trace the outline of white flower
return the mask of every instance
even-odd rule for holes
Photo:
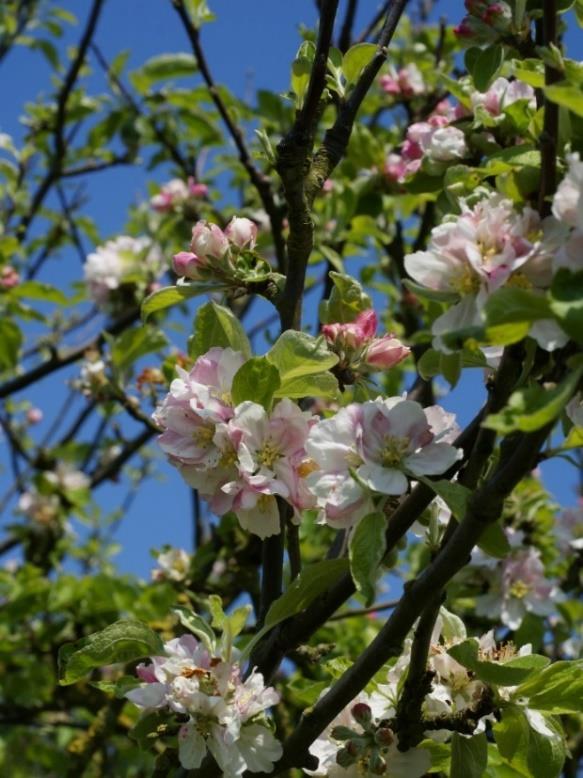
[[[163,580],[182,581],[185,579],[188,572],[190,561],[190,556],[185,550],[177,548],[172,548],[159,554],[157,559],[158,568],[152,571],[152,578],[155,580]]]
[[[166,656],[153,657],[151,663],[137,666],[137,674],[145,683],[125,694],[128,699],[145,710],[167,708],[171,711],[188,716],[188,720],[180,729],[178,737],[179,760],[184,769],[198,769],[208,751],[213,755],[224,775],[230,778],[241,775],[247,770],[254,772],[269,772],[282,754],[282,747],[264,724],[264,712],[279,701],[279,695],[270,687],[265,687],[261,674],[253,673],[246,681],[241,680],[239,666],[217,655],[213,656],[191,634],[165,643]]]
[[[555,217],[569,226],[583,230],[583,164],[578,153],[567,156],[568,168],[567,173],[559,185],[553,199],[553,213]]]
[[[462,159],[468,155],[469,151],[465,139],[465,135],[460,129],[450,126],[446,126],[434,130],[431,134],[426,151],[427,156],[431,159],[437,161],[452,161],[458,159]]]
[[[33,489],[25,492],[20,496],[17,508],[18,512],[24,515],[28,518],[41,524],[47,524],[53,521],[58,515],[60,508],[60,502],[58,496],[53,494],[49,495],[42,494]]]
[[[509,81],[505,78],[501,77],[496,79],[485,93],[473,92],[471,96],[472,106],[475,111],[478,106],[484,107],[489,114],[494,117],[500,116],[508,106],[520,100],[526,101],[532,110],[536,110],[536,101],[534,89],[529,85],[519,80]]]
[[[84,268],[85,279],[88,285],[90,295],[98,305],[105,306],[109,301],[112,293],[125,283],[147,282],[156,279],[163,273],[164,261],[161,250],[150,238],[143,236],[136,238],[128,236],[121,236],[107,242],[88,255]]]
[[[59,462],[54,470],[44,472],[44,477],[47,481],[59,490],[68,491],[80,491],[86,489],[90,486],[90,478],[84,473],[76,469],[69,463],[63,462]]]

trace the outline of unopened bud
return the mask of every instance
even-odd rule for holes
[[[339,766],[346,768],[354,765],[356,761],[356,757],[351,754],[348,749],[342,748],[337,752],[336,757],[336,761]]]
[[[365,727],[369,725],[372,719],[372,711],[369,705],[365,703],[356,703],[351,710],[351,714],[356,721],[362,726]]]
[[[365,748],[365,743],[362,739],[358,738],[354,738],[347,741],[345,747],[345,748],[352,756],[357,757],[362,754]]]
[[[372,752],[369,762],[369,771],[374,775],[384,775],[387,768],[387,764],[385,760],[377,750]]]
[[[348,740],[356,734],[350,728],[343,726],[338,725],[334,727],[331,732],[331,737],[336,740],[341,741]]]
[[[394,740],[394,736],[392,730],[386,727],[381,727],[376,731],[375,736],[375,741],[379,746],[386,747],[390,746]]]

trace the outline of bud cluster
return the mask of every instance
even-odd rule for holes
[[[484,43],[491,42],[501,35],[512,33],[513,21],[512,9],[507,2],[491,2],[487,0],[465,0],[465,6],[468,13],[454,30],[455,34],[461,39],[471,40],[472,43]]]

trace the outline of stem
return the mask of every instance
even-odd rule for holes
[[[544,97],[544,122],[539,144],[541,153],[541,179],[538,204],[540,214],[544,217],[549,215],[551,211],[551,204],[549,199],[555,191],[557,170],[556,159],[559,118],[559,106]],[[557,0],[547,0],[543,5],[544,9],[543,25],[544,46],[557,45]],[[545,85],[550,85],[560,80],[562,76],[561,72],[545,64]]]

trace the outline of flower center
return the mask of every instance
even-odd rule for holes
[[[267,441],[264,445],[262,449],[258,452],[257,459],[260,465],[272,469],[275,463],[282,455],[279,449],[271,441]]]
[[[525,582],[521,580],[516,580],[512,585],[509,590],[510,594],[514,597],[518,599],[522,599],[530,592],[530,588]]]
[[[400,464],[409,447],[409,439],[405,437],[394,436],[385,437],[385,444],[380,457],[382,465],[386,467],[394,467]]]
[[[533,285],[529,280],[524,273],[520,272],[516,272],[511,275],[506,284],[506,286],[510,287],[526,289],[532,289]]]
[[[208,447],[212,442],[214,437],[215,431],[214,425],[202,425],[193,433],[193,437],[197,446],[204,448]]]
[[[480,287],[480,282],[478,277],[469,266],[466,266],[462,272],[452,281],[452,285],[455,291],[462,295],[477,293]]]
[[[300,478],[305,478],[312,473],[320,469],[314,460],[310,459],[305,459],[307,460],[302,461],[297,469],[297,473]]]

